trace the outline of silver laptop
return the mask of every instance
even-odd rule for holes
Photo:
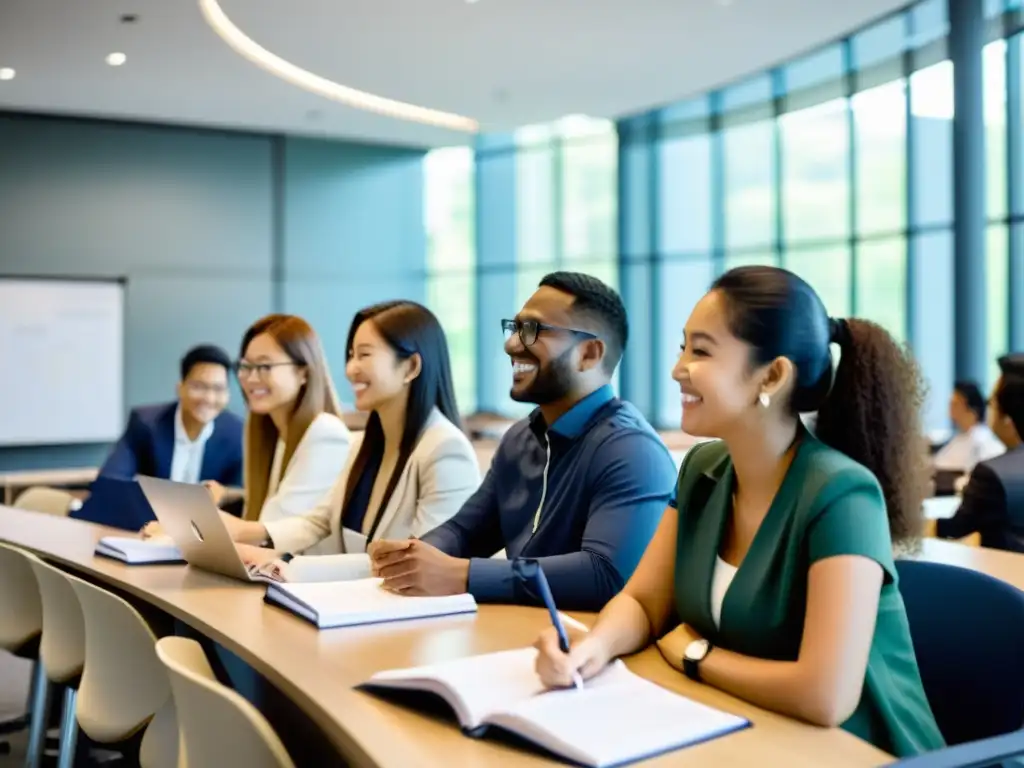
[[[242,560],[213,500],[205,486],[181,483],[139,475],[136,479],[164,531],[174,542],[189,565],[245,581],[264,580],[253,578]]]

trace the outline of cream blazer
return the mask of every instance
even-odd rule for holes
[[[400,475],[377,528],[374,539],[402,539],[412,536],[421,536],[451,518],[480,485],[480,470],[472,444],[463,432],[435,409],[427,420],[421,436]],[[276,550],[322,555],[340,553],[342,503],[351,468],[363,438],[363,433],[356,433],[344,468],[331,489],[314,508],[305,514],[265,524]],[[366,510],[361,533],[368,533],[374,522],[374,510]]]
[[[283,453],[283,441],[278,442],[268,495],[258,517],[259,521],[266,525],[304,513],[327,492],[350,455],[352,435],[340,418],[328,413],[320,413],[310,424],[297,446],[286,467],[280,471],[280,457]]]

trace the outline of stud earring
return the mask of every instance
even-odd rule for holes
[[[765,392],[761,392],[758,398],[760,405],[765,409],[769,408],[770,404],[770,395]]]

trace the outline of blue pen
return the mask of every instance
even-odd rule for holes
[[[559,640],[559,646],[563,653],[569,654],[570,648],[569,638],[553,599],[550,588],[542,568],[535,560],[521,559],[514,560],[513,569],[520,578],[529,583],[535,593],[543,602],[548,611]],[[582,690],[583,684],[580,674],[573,670],[573,683],[578,690]]]

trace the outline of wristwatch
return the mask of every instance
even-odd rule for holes
[[[699,666],[702,661],[706,658],[713,648],[711,642],[704,638],[695,640],[688,644],[684,652],[682,663],[683,672],[688,678],[701,683],[701,678]]]

